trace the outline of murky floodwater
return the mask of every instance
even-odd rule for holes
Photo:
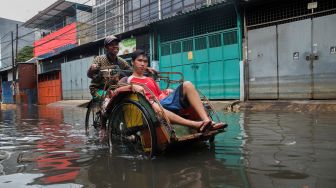
[[[223,119],[230,124],[228,132],[217,135],[214,147],[207,143],[190,145],[176,148],[153,160],[144,160],[127,154],[127,152],[110,151],[105,142],[101,142],[97,137],[87,138],[84,132],[84,122],[85,108],[57,108],[20,106],[10,109],[2,109],[0,115],[0,187],[57,187],[142,187],[146,188],[159,187],[255,187],[301,187],[305,188],[318,187],[336,187],[336,114],[311,114],[279,112],[248,112],[221,114]]]

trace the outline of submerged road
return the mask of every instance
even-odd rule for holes
[[[133,156],[126,151],[110,151],[106,142],[94,137],[85,137],[84,124],[85,108],[69,106],[65,107],[21,106],[12,105],[1,109],[0,114],[0,187],[111,187],[142,187],[146,188],[163,187],[259,187],[299,187],[305,188],[322,187],[336,187],[336,112],[310,112],[290,111],[279,109],[275,111],[263,110],[255,111],[247,109],[236,112],[229,112],[219,111],[221,118],[229,124],[228,131],[217,135],[214,146],[207,143],[189,145],[174,148],[152,160],[144,159],[138,156]]]

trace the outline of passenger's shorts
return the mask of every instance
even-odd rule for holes
[[[181,84],[171,94],[163,99],[160,100],[160,103],[162,106],[164,108],[175,113],[177,113],[181,110],[185,108],[189,107],[189,103],[187,99],[183,96],[183,85]]]

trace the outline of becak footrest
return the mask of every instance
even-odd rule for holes
[[[217,134],[218,133],[220,132],[216,130],[212,131],[210,131],[206,133],[197,133],[181,136],[176,138],[175,142],[187,142],[200,141],[204,141],[210,139],[210,137],[211,137]]]

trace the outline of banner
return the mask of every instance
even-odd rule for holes
[[[136,49],[136,39],[134,38],[128,38],[130,39],[125,39],[120,42],[119,45],[119,49],[120,47],[118,55],[124,55],[134,52]]]

